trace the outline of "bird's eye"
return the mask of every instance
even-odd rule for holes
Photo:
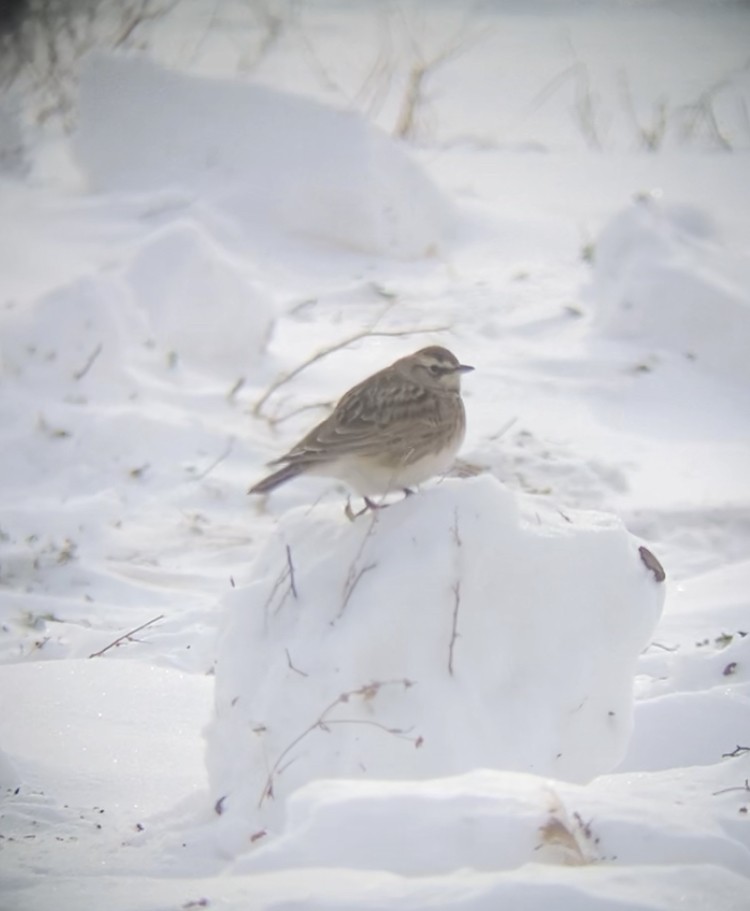
[[[442,371],[440,366],[436,364],[431,364],[428,369],[430,373],[434,376],[440,375]]]

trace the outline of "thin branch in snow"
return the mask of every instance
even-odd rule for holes
[[[106,646],[98,651],[92,653],[87,657],[92,658],[101,656],[111,649],[117,647],[124,642],[130,642],[135,641],[133,638],[135,634],[151,626],[164,618],[165,614],[161,614],[122,635]]]
[[[716,796],[727,793],[737,791],[750,792],[750,781],[746,778],[743,785],[725,788],[714,792],[712,792],[712,796]],[[746,750],[747,748],[738,747],[738,749]],[[734,754],[724,754],[727,755],[736,755],[736,750]]]
[[[452,619],[452,628],[451,637],[449,645],[449,653],[448,666],[449,674],[453,677],[454,671],[453,663],[454,655],[454,650],[455,644],[460,635],[457,628],[461,600],[460,579],[453,584],[454,600],[454,605]]]
[[[286,550],[288,572],[290,583],[290,590],[295,600],[299,599],[295,581],[294,565],[292,559],[291,548],[287,543]]]
[[[357,585],[363,576],[368,572],[376,568],[378,563],[369,563],[362,567],[353,574],[348,577],[343,600],[341,608],[336,619],[340,618],[346,608],[351,597]]]
[[[675,652],[679,650],[680,646],[678,645],[670,646],[656,641],[652,641],[643,651],[644,655],[650,648],[657,648],[669,652]]]
[[[341,618],[358,583],[366,573],[377,567],[377,561],[371,562],[361,566],[357,566],[368,542],[374,532],[378,518],[378,510],[372,510],[372,519],[367,532],[364,536],[356,553],[350,565],[346,580],[344,584],[342,604],[332,624]]]
[[[452,527],[453,540],[457,548],[460,548],[462,545],[462,540],[460,535],[458,519],[458,510],[457,506],[454,510],[454,523]]]
[[[750,747],[737,745],[734,750],[730,752],[722,754],[722,758],[736,757],[750,751]]]
[[[246,382],[245,377],[240,376],[235,382],[230,389],[226,396],[227,401],[233,402],[236,396],[239,392],[244,386]]]
[[[296,587],[295,572],[290,546],[286,544],[286,564],[276,579],[269,594],[264,606],[264,611],[267,613],[279,589],[285,582],[289,582],[288,586],[281,597],[274,611],[275,614],[280,610],[290,593],[296,601],[298,598],[298,592]]]
[[[262,415],[263,407],[271,396],[286,383],[293,379],[313,364],[327,356],[365,338],[372,337],[400,337],[418,334],[435,333],[449,330],[447,326],[428,327],[397,330],[376,330],[373,325],[319,350],[287,373],[282,374],[269,385],[253,407],[252,414],[257,417]]]
[[[206,477],[231,454],[235,443],[235,438],[230,436],[224,449],[220,455],[205,469],[201,472],[193,477],[191,480],[196,481],[202,480]]]
[[[342,693],[326,707],[314,721],[284,748],[271,767],[258,802],[259,809],[266,799],[274,799],[274,781],[276,776],[293,761],[285,762],[292,750],[311,733],[316,730],[328,732],[332,724],[365,724],[377,727],[387,733],[400,738],[409,740],[418,748],[424,743],[421,737],[411,737],[408,732],[398,728],[391,728],[370,719],[333,719],[328,716],[340,705],[348,704],[353,697],[359,697],[366,701],[372,701],[384,686],[399,686],[407,689],[414,685],[414,681],[403,678],[394,680],[376,681]]]
[[[309,677],[309,674],[301,670],[294,665],[288,648],[285,648],[285,653],[289,669],[303,677]]]
[[[81,380],[89,371],[103,350],[103,346],[101,342],[99,342],[87,359],[84,365],[78,370],[73,373],[73,379],[77,381]]]
[[[335,402],[329,401],[316,402],[307,404],[300,406],[280,415],[270,416],[267,417],[268,424],[273,428],[289,419],[309,410],[326,409],[330,411],[334,406]]]
[[[454,509],[454,522],[452,528],[452,534],[457,552],[457,559],[458,567],[456,580],[452,587],[454,598],[452,621],[451,637],[449,645],[448,664],[449,675],[454,676],[454,650],[456,642],[459,637],[458,628],[458,618],[461,602],[460,556],[458,552],[462,546],[462,539],[460,534],[458,516],[458,508]]]

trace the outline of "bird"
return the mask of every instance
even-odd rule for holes
[[[461,376],[475,368],[461,363],[452,352],[442,346],[428,346],[399,359],[355,385],[343,395],[330,415],[311,430],[285,454],[268,464],[282,466],[252,486],[247,493],[265,494],[296,477],[305,474],[337,478],[365,499],[365,509],[378,507],[371,499],[402,489],[408,495],[413,487],[432,477],[444,474],[451,466],[465,436],[466,420],[461,393]],[[347,516],[353,517],[347,503]]]

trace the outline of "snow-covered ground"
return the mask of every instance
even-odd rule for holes
[[[618,3],[214,4],[185,0],[137,29],[114,56],[112,29],[80,63],[80,83],[57,86],[76,100],[73,133],[37,115],[41,97],[20,80],[1,110],[2,154],[23,134],[25,154],[0,155],[0,610],[0,907],[17,911],[211,908],[254,909],[746,909],[750,904],[750,328],[750,9],[739,3]],[[347,521],[341,486],[302,478],[263,498],[247,498],[246,488],[352,384],[397,357],[430,343],[444,344],[477,370],[463,379],[469,431],[456,471],[384,511]]]

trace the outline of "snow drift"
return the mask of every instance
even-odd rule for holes
[[[156,190],[177,185],[206,196],[257,230],[282,229],[371,253],[410,259],[433,252],[442,243],[449,220],[447,204],[429,179],[396,143],[360,116],[266,88],[169,72],[142,58],[93,55],[82,72],[80,96],[80,127],[75,145],[77,158],[93,190]]]
[[[664,206],[651,197],[643,197],[613,218],[603,231],[597,243],[591,292],[597,306],[598,324],[603,332],[617,336],[650,340],[658,345],[684,355],[711,369],[743,382],[750,380],[750,272],[746,256],[736,256],[724,247],[710,218],[699,210],[685,206]]]
[[[519,870],[530,864],[578,866],[616,860],[620,866],[699,863],[722,865],[741,876],[750,864],[750,850],[733,834],[731,814],[711,805],[710,787],[696,797],[694,805],[674,800],[665,776],[602,776],[585,787],[518,773],[479,770],[446,779],[383,782],[343,781],[314,781],[299,789],[289,800],[287,829],[280,838],[267,842],[262,849],[236,860],[235,869],[242,872],[315,867],[386,870],[401,876],[438,876],[464,869],[488,872]],[[705,819],[720,816],[712,831],[706,831]],[[336,838],[339,832],[348,832],[347,839]]]
[[[227,597],[228,621],[219,652],[216,675],[216,716],[208,735],[208,762],[212,794],[231,850],[245,844],[252,834],[279,825],[286,796],[302,785],[317,778],[418,779],[456,774],[483,767],[530,772],[581,783],[614,767],[624,753],[631,727],[633,667],[659,616],[665,588],[643,564],[635,544],[619,522],[599,514],[546,512],[532,499],[525,507],[489,476],[449,482],[350,524],[337,507],[290,512],[254,564],[247,584]]]
[[[152,231],[128,257],[123,268],[91,273],[64,285],[26,305],[10,307],[0,314],[0,368],[7,376],[15,376],[38,389],[67,387],[71,396],[89,395],[97,400],[114,390],[132,392],[132,374],[135,367],[165,375],[167,363],[179,363],[204,373],[237,379],[257,364],[267,342],[276,312],[269,296],[252,277],[252,267],[238,261],[204,227],[184,217]]]
[[[189,365],[211,372],[240,376],[256,363],[264,350],[273,321],[274,309],[269,297],[249,275],[250,267],[238,261],[202,228],[186,218],[168,225],[158,231],[143,244],[126,271],[127,282],[137,303],[147,315],[153,336],[162,348],[187,361]]]

